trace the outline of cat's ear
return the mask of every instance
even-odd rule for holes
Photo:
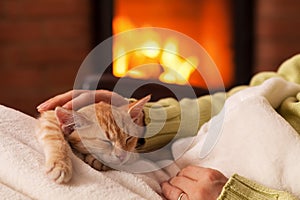
[[[64,134],[68,135],[76,129],[78,129],[86,127],[92,124],[93,123],[80,113],[60,107],[56,107],[55,112],[56,117],[61,127]]]
[[[149,101],[150,101],[151,97],[151,95],[149,95],[137,101],[130,104],[129,103],[129,108],[127,112],[128,112],[133,120],[137,119],[140,115],[142,113],[144,105]]]

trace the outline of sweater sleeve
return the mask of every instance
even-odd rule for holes
[[[284,191],[280,191],[268,188],[264,186],[252,181],[245,178],[236,174],[235,173],[228,181],[223,188],[222,192],[218,198],[218,200],[295,200],[298,199],[289,193]]]
[[[165,146],[176,139],[187,137],[195,136],[202,125],[208,121],[219,112],[222,108],[226,98],[227,93],[222,92],[211,95],[207,95],[194,99],[185,98],[179,101],[172,98],[168,98],[162,99],[157,102],[151,102],[146,104],[144,108],[144,121],[147,128],[144,137],[144,144],[137,150],[140,152],[146,152],[153,151]]]
[[[299,84],[300,84],[300,75],[299,77],[300,71],[300,54],[299,54],[292,57],[281,64],[278,69],[277,72],[271,72],[269,71],[257,73],[257,74],[253,76],[250,82],[250,86],[260,85],[263,82],[268,79],[272,77],[280,77],[285,79],[285,80]]]

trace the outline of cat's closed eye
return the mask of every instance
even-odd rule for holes
[[[127,144],[135,137],[130,136],[128,138],[127,136],[126,143]]]
[[[112,142],[108,140],[100,140],[107,145],[112,146]]]

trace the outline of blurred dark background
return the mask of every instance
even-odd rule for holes
[[[95,17],[102,16],[94,12],[106,12],[105,8],[101,11],[94,8],[98,4],[91,0],[46,0],[42,1],[26,0],[0,0],[0,103],[34,116],[37,114],[35,107],[41,102],[55,95],[72,89],[77,71],[86,55],[91,51],[96,44],[95,35],[102,31],[94,26],[98,23],[107,23],[100,20],[95,22]],[[254,73],[261,71],[274,70],[286,59],[298,53],[300,49],[300,4],[300,0],[264,0],[255,2],[253,21],[253,33],[252,68],[250,76]]]

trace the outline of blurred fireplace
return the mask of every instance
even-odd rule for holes
[[[98,44],[112,35],[134,28],[138,28],[147,26],[162,27],[178,31],[192,38],[205,48],[216,64],[221,75],[226,88],[229,88],[235,85],[244,84],[248,82],[252,74],[253,46],[253,13],[254,5],[253,1],[249,0],[242,1],[238,0],[190,0],[184,1],[162,0],[147,1],[133,0],[129,1],[119,0],[112,1],[108,0],[103,1],[93,0],[94,15],[93,17],[95,30],[94,39],[94,45]],[[120,78],[127,76],[123,79],[127,87],[134,87],[134,85],[143,85],[134,93],[133,97],[139,98],[150,92],[154,93],[153,100],[169,96],[174,96],[173,91],[181,93],[184,98],[186,87],[184,81],[180,80],[173,74],[167,74],[163,57],[163,53],[149,55],[138,52],[137,54],[133,53],[126,55],[131,62],[122,63],[115,60],[102,76],[97,87],[105,89],[113,90],[116,83]],[[200,75],[193,71],[189,71],[184,79],[192,85],[197,96],[207,93],[207,88]],[[171,46],[175,51],[181,48],[180,44],[175,40],[155,41],[150,37],[148,42],[162,47]],[[118,54],[124,47],[120,41],[115,41],[109,50],[114,54]],[[179,66],[173,65],[175,71],[181,71],[184,61],[177,57],[174,57],[168,60],[176,60],[180,63]],[[133,68],[139,64],[151,64],[151,67],[143,68],[143,70],[134,70]],[[84,87],[88,89],[89,82],[98,81],[97,75],[88,79]],[[189,61],[194,65],[198,64],[197,58],[193,58]],[[215,89],[218,90],[218,83],[215,83]],[[97,69],[94,69],[93,73],[97,74]]]

